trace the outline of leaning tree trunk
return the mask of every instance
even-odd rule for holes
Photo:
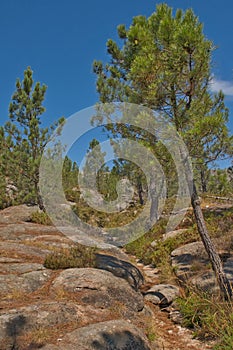
[[[191,199],[191,203],[193,208],[195,219],[197,225],[197,229],[209,258],[219,286],[221,295],[225,300],[230,301],[232,298],[232,290],[231,285],[223,269],[222,262],[218,253],[215,246],[211,240],[206,226],[205,221],[201,207],[200,202],[192,172],[191,165],[188,160],[188,157],[184,153],[182,149],[180,149],[180,155],[183,162],[186,180],[188,184]]]
[[[230,300],[232,297],[232,289],[229,281],[224,272],[222,263],[219,255],[214,245],[209,236],[206,226],[203,214],[200,203],[200,200],[197,193],[196,188],[194,181],[193,182],[192,187],[191,202],[194,212],[195,219],[197,224],[198,231],[210,260],[213,269],[217,279],[221,294],[225,300]]]

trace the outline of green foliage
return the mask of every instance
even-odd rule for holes
[[[118,158],[120,159],[115,160],[114,163],[114,167],[111,171],[111,175],[110,180],[112,179],[116,188],[116,182],[123,178],[127,178],[134,187],[137,194],[137,200],[139,204],[143,205],[144,203],[146,198],[145,193],[147,193],[148,189],[145,176],[139,166],[134,163],[124,159]],[[118,143],[112,142],[113,146],[118,147],[120,147],[116,144]]]
[[[136,215],[139,215],[143,209],[143,207],[139,205],[135,204],[131,205],[125,210],[121,212],[109,213],[101,212],[90,207],[88,205],[81,197],[75,199],[77,204],[73,208],[74,211],[81,220],[95,226],[100,227],[104,227],[108,228],[124,226],[134,220]]]
[[[46,212],[40,211],[39,210],[31,214],[30,220],[31,222],[40,224],[45,225],[52,225],[52,224],[51,220]]]
[[[151,246],[153,239],[152,237],[148,237],[148,234],[146,234],[144,235],[138,239],[132,242],[127,244],[125,247],[127,253],[134,255],[141,261],[146,265],[151,263],[151,255],[153,250]]]
[[[99,189],[100,187],[101,177],[104,171],[103,165],[105,162],[105,158],[106,152],[102,152],[101,147],[98,140],[94,139],[90,142],[90,143],[84,166],[81,172],[80,173],[80,177],[83,187],[90,189],[94,189],[95,188]]]
[[[102,195],[105,201],[112,201],[116,200],[118,195],[116,190],[117,184],[120,179],[119,173],[117,173],[114,171],[115,169],[110,170],[112,171],[101,171],[101,175],[102,175],[99,179],[99,191]]]
[[[188,211],[183,221],[179,226],[179,228],[183,228],[188,230],[173,238],[169,238],[164,241],[161,238],[165,231],[167,223],[167,219],[160,219],[149,232],[138,239],[126,245],[125,248],[128,253],[134,255],[145,264],[152,264],[160,268],[161,273],[161,277],[163,280],[170,278],[172,270],[171,267],[171,261],[170,256],[172,251],[180,246],[197,241],[199,237],[194,220],[193,213]],[[221,248],[231,251],[233,245],[232,238],[233,230],[232,232],[233,224],[233,208],[229,208],[221,211],[222,212],[209,211],[208,209],[204,210],[204,216],[212,238],[221,238],[222,243]],[[169,200],[167,206],[164,211],[169,212],[169,209],[172,204]],[[156,241],[156,245],[151,245],[152,241]],[[222,240],[223,234],[225,238]]]
[[[158,112],[164,120],[168,120],[182,138],[192,160],[193,167],[197,172],[202,171],[202,180],[206,178],[203,173],[211,163],[218,159],[223,159],[233,154],[233,138],[228,129],[229,112],[225,105],[222,91],[216,94],[211,93],[210,84],[212,78],[211,69],[211,58],[214,48],[213,43],[204,36],[203,27],[191,8],[185,11],[179,10],[173,15],[172,10],[166,3],[158,4],[155,11],[149,18],[142,16],[135,17],[127,30],[122,24],[118,29],[120,45],[110,39],[107,43],[107,49],[110,56],[110,62],[104,66],[101,62],[94,62],[94,71],[97,75],[97,89],[101,102],[129,102],[148,107]],[[196,181],[193,177],[190,170],[185,170],[185,176],[188,183],[192,206],[193,206],[199,233],[204,241],[209,240],[208,244],[204,244],[217,276],[221,273],[221,261],[209,238],[199,202]],[[149,139],[143,131],[129,125],[109,127],[112,133],[126,138],[130,136],[153,151],[159,160],[164,159],[165,174],[171,169],[169,176],[174,175],[172,164],[167,153],[156,139],[156,131]],[[156,214],[155,182],[150,184],[151,203],[150,220]],[[230,283],[227,283],[227,294],[226,287],[221,282],[221,278],[217,278],[222,293],[226,299],[230,294]],[[183,163],[188,164],[181,149],[175,154]]]
[[[1,174],[0,175],[0,209],[3,209],[13,202],[13,197],[12,200],[7,196],[6,189],[7,184],[6,183],[5,177]]]
[[[87,247],[77,243],[73,247],[56,251],[50,254],[45,258],[44,265],[46,268],[56,270],[56,269],[79,268],[95,267],[96,253],[97,249],[93,247]]]
[[[207,226],[211,232],[212,236],[213,237],[220,238],[224,235],[226,237],[232,233],[233,233],[233,207],[230,208],[221,210],[217,214],[213,211],[204,210],[204,215],[207,225]],[[231,245],[230,250],[232,247]]]
[[[216,159],[220,159],[228,154],[232,154],[232,138],[227,127],[228,117],[228,111],[224,103],[224,96],[222,92],[214,96],[210,91],[209,86],[211,79],[211,58],[214,48],[213,43],[204,36],[202,25],[191,9],[185,11],[179,10],[173,15],[172,8],[165,4],[158,4],[154,13],[149,17],[140,16],[134,17],[132,23],[128,29],[123,25],[118,26],[118,32],[120,45],[110,39],[107,43],[107,49],[110,56],[110,62],[105,65],[101,62],[94,61],[94,71],[97,76],[97,81],[96,85],[99,96],[101,102],[111,102],[120,101],[141,104],[158,111],[171,121],[184,140],[192,157],[194,168],[205,166]],[[141,140],[143,132],[129,126],[113,126],[110,131],[120,134],[124,137],[132,137]],[[171,170],[171,164],[168,160],[165,150],[157,149],[160,159],[165,158],[164,166]],[[156,152],[157,146],[150,136],[145,138]]]
[[[212,299],[207,295],[191,291],[186,298],[178,298],[176,301],[183,316],[183,324],[187,327],[194,328],[197,336],[204,338],[208,338],[215,339],[216,343],[213,347],[213,349],[218,350],[229,350],[233,348],[233,318],[232,305],[228,303],[217,300]]]
[[[181,234],[174,237],[168,238],[166,240],[162,241],[158,241],[156,248],[154,252],[151,257],[152,261],[155,265],[162,266],[164,258],[167,256],[170,259],[171,252],[180,246],[184,245],[185,244],[197,241],[198,237],[197,231],[194,229],[190,229]]]
[[[78,190],[78,181],[79,169],[77,163],[72,161],[67,155],[64,160],[62,172],[62,182],[64,190],[66,197],[67,200],[73,201],[75,202]]]
[[[183,325],[186,327],[193,328],[201,330],[203,330],[203,331],[205,335],[204,324],[204,319],[208,320],[208,315],[210,311],[210,308],[212,305],[210,301],[207,297],[206,295],[202,295],[197,293],[191,292],[187,297],[183,298],[178,298],[176,301],[183,316]]]
[[[45,111],[43,104],[47,87],[38,82],[34,84],[33,77],[33,72],[29,66],[24,72],[24,77],[22,83],[18,78],[16,82],[16,90],[12,96],[12,100],[9,106],[9,120],[4,126],[2,130],[4,143],[1,157],[3,161],[3,174],[12,181],[12,183],[18,188],[16,202],[21,203],[37,203],[42,207],[42,203],[39,192],[39,167],[41,156],[51,134],[58,125],[62,123],[64,119],[60,119],[57,123],[49,127],[41,128],[41,116]]]
[[[213,170],[209,178],[208,185],[208,191],[216,195],[232,197],[233,199],[233,176],[232,179],[230,175],[227,170],[228,169],[218,169],[214,171]]]
[[[185,232],[173,238],[169,238],[165,240],[161,239],[162,234],[165,233],[166,224],[166,220],[163,219],[158,221],[151,231],[133,242],[126,245],[126,251],[129,253],[135,255],[139,259],[145,264],[152,264],[160,269],[160,282],[162,283],[167,281],[171,281],[171,278],[174,278],[174,272],[171,265],[171,252],[175,249],[182,245],[196,241],[198,238],[197,230],[195,228],[191,228]]]

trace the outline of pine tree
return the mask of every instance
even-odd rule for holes
[[[41,117],[45,110],[43,104],[47,87],[37,82],[34,85],[33,76],[33,72],[29,66],[24,72],[24,78],[22,82],[17,78],[16,85],[16,90],[12,96],[12,100],[9,106],[9,120],[4,127],[8,152],[5,159],[6,173],[12,180],[17,187],[19,192],[18,202],[38,204],[41,209],[43,209],[43,205],[39,190],[39,167],[42,154],[51,134],[59,124],[65,120],[62,118],[56,123],[49,127],[41,128]]]
[[[159,112],[171,122],[184,141],[192,158],[193,168],[197,169],[200,164],[204,166],[217,159],[223,158],[232,151],[232,138],[227,127],[228,111],[224,103],[224,96],[222,92],[214,95],[210,92],[211,74],[211,56],[214,49],[213,43],[205,38],[202,25],[191,9],[184,12],[179,9],[173,17],[172,9],[165,4],[160,4],[152,15],[148,18],[140,16],[134,18],[128,30],[124,25],[118,26],[118,37],[124,41],[121,47],[111,39],[107,41],[107,49],[110,56],[110,63],[105,65],[99,61],[94,61],[94,71],[97,76],[97,89],[101,102],[113,102],[117,101],[141,104]],[[200,202],[195,182],[189,171],[186,175],[189,186],[191,200],[199,232],[215,273],[222,293],[226,299],[232,296],[232,290],[224,272],[220,258],[208,234],[201,209]],[[134,131],[128,127],[117,126],[115,131],[126,137]],[[152,145],[156,150],[156,140]],[[182,153],[179,157],[185,162]]]
[[[72,160],[67,156],[65,156],[62,172],[63,185],[64,191],[66,195],[66,198],[70,200],[75,200],[75,192],[77,191],[78,179],[79,170],[76,162],[72,162]]]
[[[97,188],[97,190],[100,190],[101,180],[101,174],[103,171],[102,165],[105,163],[105,158],[106,152],[102,152],[101,147],[101,146],[98,140],[94,139],[90,142],[90,143],[84,166],[82,170],[84,185],[86,188],[90,188],[92,189]]]
[[[230,177],[228,172],[227,169],[215,169],[217,170],[212,170],[211,173],[208,184],[208,189],[210,193],[221,196],[226,196],[233,197],[233,182]]]

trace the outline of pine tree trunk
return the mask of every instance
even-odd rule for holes
[[[197,193],[195,184],[193,181],[193,189],[191,199],[191,203],[193,208],[198,230],[206,251],[209,257],[211,264],[216,276],[220,290],[221,294],[224,298],[224,299],[229,301],[232,297],[232,289],[230,283],[225,274],[223,268],[221,260],[214,245],[209,236],[206,226],[202,210],[200,205],[200,201]]]
[[[45,207],[43,203],[42,197],[40,193],[39,185],[36,181],[36,183],[34,183],[35,191],[37,199],[37,203],[39,207],[39,209],[43,211],[43,212],[47,211],[45,209]]]
[[[140,180],[141,179],[138,179],[137,184],[137,189],[139,200],[140,205],[143,205],[144,203],[143,197],[142,195],[143,191],[142,184]]]
[[[155,179],[153,176],[150,180],[150,189],[149,193],[151,202],[150,213],[150,221],[151,223],[155,223],[157,221],[158,217],[158,196],[156,190],[156,184]]]
[[[201,182],[202,192],[205,193],[207,192],[207,181],[204,170],[201,170],[200,174],[201,176]]]
[[[43,212],[47,211],[45,209],[45,206],[44,206],[40,193],[39,195],[38,193],[37,198],[39,209],[43,211]]]

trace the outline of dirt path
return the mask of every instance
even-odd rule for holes
[[[155,327],[155,331],[158,337],[158,340],[162,349],[167,350],[205,350],[213,348],[213,344],[204,342],[194,338],[194,333],[190,330],[183,327],[179,324],[175,324],[169,317],[169,312],[165,310],[163,311],[157,307],[153,306],[150,302],[150,308],[153,308],[154,318],[153,323]],[[145,278],[145,288],[148,289],[152,286],[159,283],[159,270],[149,265],[145,265],[140,262],[138,262],[135,256],[130,256],[131,259],[135,261],[137,266],[141,271]]]
[[[154,320],[156,327],[157,333],[159,337],[159,342],[164,350],[203,350],[212,349],[212,345],[204,343],[198,340],[193,338],[193,333],[189,330],[173,323],[168,317],[168,313],[163,312],[158,310],[155,314],[155,318]]]

